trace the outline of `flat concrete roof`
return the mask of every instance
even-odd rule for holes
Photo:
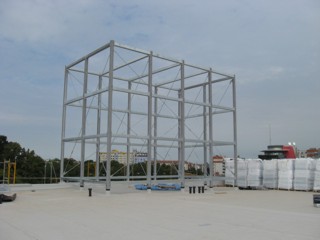
[[[135,190],[132,183],[113,183],[111,193],[107,195],[104,190],[104,185],[95,184],[89,185],[93,188],[92,197],[88,196],[87,184],[82,190],[75,184],[31,185],[23,185],[11,186],[11,193],[17,193],[16,201],[0,204],[0,239],[9,240],[20,240],[39,239],[43,240],[72,239],[82,240],[89,239],[113,239],[122,240],[149,239],[156,240],[171,239],[235,239],[239,240],[268,239],[296,239],[303,240],[320,239],[320,208],[313,207],[313,192],[306,192],[275,190],[238,190],[234,188],[217,187],[206,190],[204,194],[189,194],[188,185],[183,191],[173,192],[143,191]]]

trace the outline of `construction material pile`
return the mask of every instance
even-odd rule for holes
[[[320,159],[316,160],[314,165],[315,165],[314,179],[314,183],[313,190],[316,191],[320,191]]]
[[[245,188],[249,187],[248,186],[248,161],[243,159],[238,159],[237,168],[237,183],[238,187]]]
[[[225,159],[225,184],[231,186],[229,185],[234,186],[235,184],[235,177],[234,160],[229,158],[227,159]]]
[[[247,161],[247,169],[248,167],[247,176],[247,185],[250,187],[260,187],[262,184],[263,164],[261,159],[250,159],[248,160]]]
[[[239,157],[237,164],[237,186],[240,187],[244,188],[251,187],[258,187],[262,185],[262,160],[260,159],[240,159]],[[228,185],[235,185],[235,177],[234,160],[232,159],[226,159],[225,162],[225,184]]]
[[[263,186],[266,186],[264,187],[274,189],[278,188],[278,160],[272,159],[274,160],[263,161]]]
[[[241,188],[247,188],[264,187],[272,189],[299,190],[308,191],[312,190],[316,191],[320,191],[320,159],[302,158],[295,159],[275,159],[271,160],[251,159],[238,159],[237,168],[237,186]],[[234,176],[234,160],[226,160],[225,163],[226,168],[225,177],[225,181],[226,185],[235,185]]]
[[[172,183],[157,183],[159,184],[155,184],[151,185],[150,189],[152,190],[163,191],[179,191],[181,190],[181,186],[180,184]],[[148,190],[148,186],[145,184],[136,184],[135,187],[135,189],[140,190]]]
[[[292,159],[279,159],[278,162],[278,188],[281,189],[285,189],[289,190],[293,189],[294,168],[294,160]]]
[[[315,163],[314,159],[309,158],[305,158],[303,159],[299,159],[295,161],[294,176],[294,189],[297,190],[311,190],[313,189],[314,179],[315,167]]]

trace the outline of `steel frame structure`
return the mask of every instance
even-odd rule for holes
[[[234,159],[237,159],[236,90],[235,76],[217,72],[210,68],[201,67],[189,64],[182,60],[178,60],[162,56],[151,51],[146,51],[119,44],[112,40],[108,43],[65,67],[61,143],[61,168],[60,175],[61,181],[68,179],[65,172],[67,152],[76,153],[80,161],[80,173],[78,179],[82,188],[87,179],[84,175],[84,164],[87,152],[92,151],[96,162],[96,174],[95,181],[101,180],[106,181],[106,192],[111,190],[111,152],[114,146],[121,146],[126,148],[128,158],[126,179],[130,180],[129,157],[133,147],[142,147],[148,154],[146,178],[148,188],[151,187],[152,179],[156,179],[157,171],[151,174],[152,161],[156,162],[164,149],[174,151],[178,160],[178,178],[182,186],[185,187],[185,180],[184,167],[187,149],[194,148],[203,148],[204,163],[209,165],[209,174],[205,173],[211,188],[213,184],[213,166],[212,159],[214,146],[233,146]],[[230,141],[220,141],[214,138],[213,117],[217,114],[225,114],[232,113],[232,122],[233,136]],[[213,103],[213,85],[225,81],[230,83],[232,90],[231,107]],[[99,176],[100,171],[99,167],[100,159],[98,154],[103,151],[107,153],[105,176]],[[194,137],[186,135],[186,130],[196,129],[199,122],[202,133]],[[162,128],[166,127],[174,122],[174,127],[165,132]],[[202,97],[194,99],[194,90],[198,91]],[[135,129],[134,120],[141,125]],[[186,124],[188,120],[193,121],[191,127]],[[188,106],[190,112],[185,112]],[[208,164],[208,155],[210,160]]]

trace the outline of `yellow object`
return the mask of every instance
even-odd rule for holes
[[[87,164],[87,175],[89,178],[90,174],[91,162],[88,161]],[[96,171],[96,162],[91,163],[93,164],[94,168],[94,177],[96,174],[95,175]]]
[[[13,166],[13,179],[12,183],[15,184],[16,180],[16,161],[13,163],[12,164],[10,160],[8,161],[4,161],[4,167],[6,163],[7,165],[7,174],[8,184],[10,184],[11,170],[11,166]]]

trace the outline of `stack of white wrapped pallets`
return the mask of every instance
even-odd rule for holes
[[[296,160],[290,159],[279,159],[278,162],[278,188],[281,189],[285,189],[290,190],[293,188],[294,170],[294,161]]]
[[[266,186],[264,187],[274,189],[278,188],[278,160],[274,159],[270,160],[264,160],[263,163],[263,186]]]
[[[262,160],[260,159],[249,159],[247,162],[248,171],[247,178],[247,185],[251,187],[258,187],[262,186]]]
[[[247,175],[248,177],[248,168],[247,166],[248,162],[246,160],[242,159],[238,159],[237,168],[237,186],[240,187],[247,188],[248,186]]]
[[[225,159],[225,183],[226,185],[230,185],[234,186],[235,185],[234,166],[234,160],[232,159]]]
[[[315,163],[314,159],[308,158],[298,158],[295,160],[294,175],[294,183],[293,181],[294,190],[312,190],[313,188],[315,167],[314,164]]]
[[[318,160],[315,160],[315,167],[314,182],[313,190],[316,191],[320,191],[320,159],[316,159]]]

